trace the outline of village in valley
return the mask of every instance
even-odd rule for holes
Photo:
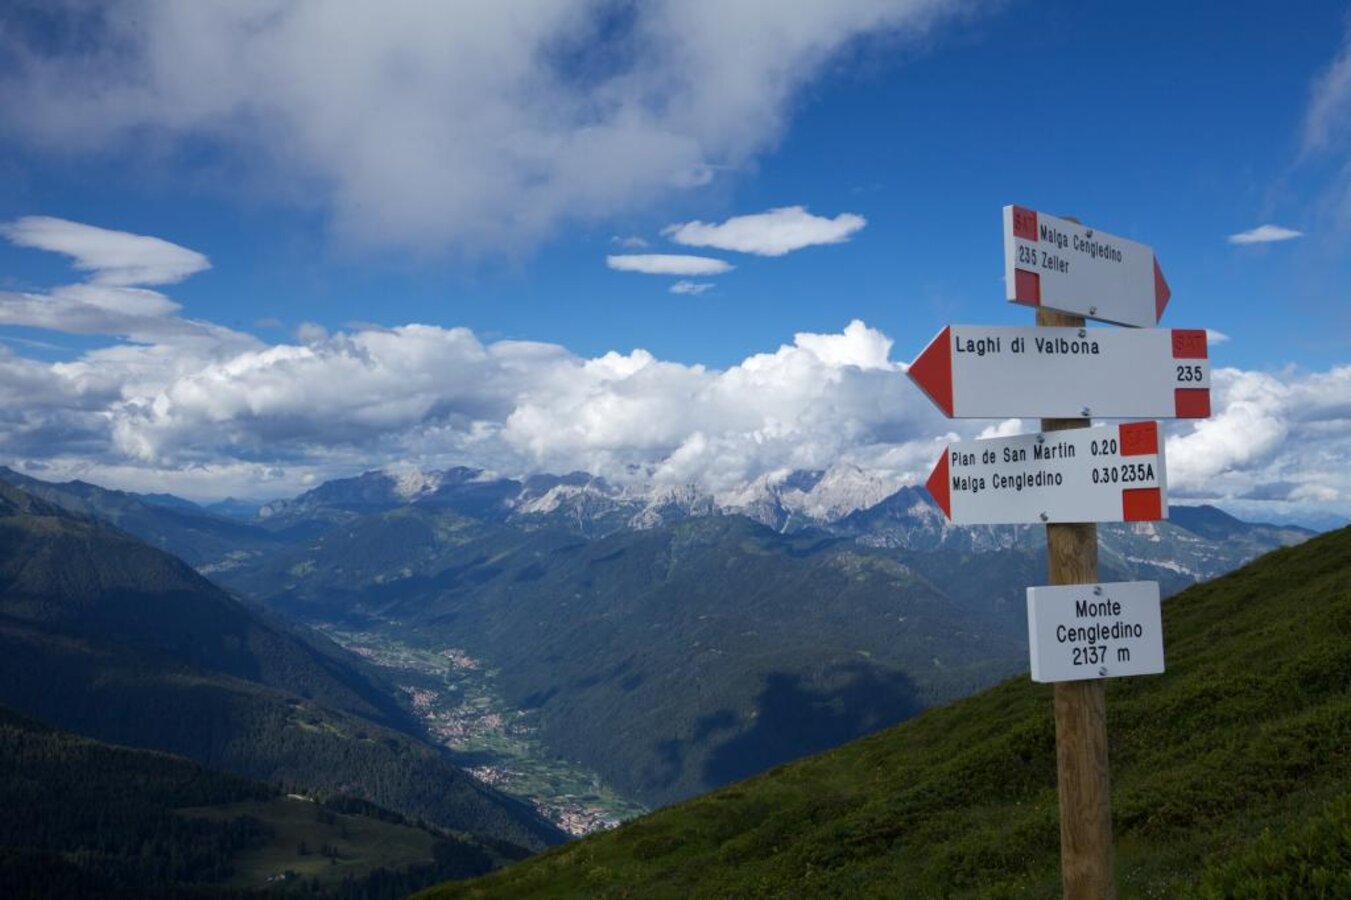
[[[457,763],[483,783],[532,805],[539,813],[569,835],[579,836],[610,828],[647,811],[645,807],[620,796],[602,783],[600,777],[579,764],[555,756],[540,741],[534,711],[512,708],[496,689],[496,672],[463,649],[452,647],[415,647],[374,631],[351,631],[327,623],[319,629],[346,648],[388,672],[434,740],[450,749]]]

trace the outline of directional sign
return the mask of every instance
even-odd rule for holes
[[[1004,207],[1005,274],[1008,301],[1043,307],[1123,325],[1152,328],[1160,320],[1171,293],[1151,248],[1068,220],[1016,206]]]
[[[1125,582],[1027,588],[1031,678],[1038,682],[1055,682],[1163,673],[1164,662],[1159,590],[1157,582]]]
[[[957,524],[1008,524],[1117,522],[1157,520],[1168,517],[1164,463],[1157,422],[1149,421],[952,443],[938,461],[925,486],[950,520]]]
[[[945,328],[909,367],[908,375],[948,417],[964,418],[1055,417],[1062,418],[1207,418],[1210,414],[1210,371],[1205,330],[952,326]]]

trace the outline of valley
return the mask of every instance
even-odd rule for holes
[[[1117,879],[1121,897],[1351,897],[1351,528],[1264,556],[1243,569],[1180,593],[1162,605],[1169,663],[1163,674],[1110,680],[1107,687]],[[1052,688],[1022,675],[872,735],[675,805],[477,880],[441,886],[421,898],[685,897],[1061,897],[1055,731]]]
[[[539,738],[538,711],[518,709],[507,702],[497,687],[498,672],[459,648],[409,643],[409,638],[373,630],[352,631],[330,623],[318,623],[316,628],[346,649],[381,667],[405,695],[432,737],[451,751],[455,762],[484,783],[530,804],[539,814],[573,837],[611,828],[648,810],[644,807],[604,785],[599,775],[548,750]]]

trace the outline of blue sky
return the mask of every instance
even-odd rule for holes
[[[0,337],[26,380],[63,378],[49,409],[1,420],[0,456],[27,468],[206,496],[212,484],[255,495],[285,494],[319,478],[380,465],[466,460],[506,470],[575,467],[705,481],[717,489],[788,468],[846,459],[912,481],[933,440],[984,426],[936,421],[908,393],[899,369],[947,322],[1026,323],[1029,312],[1003,303],[1000,207],[1012,202],[1068,216],[1154,246],[1174,294],[1163,325],[1210,328],[1226,336],[1211,358],[1236,373],[1221,384],[1220,424],[1174,429],[1181,490],[1247,513],[1351,512],[1346,469],[1351,211],[1351,65],[1346,4],[992,3],[650,4],[540,2],[522,19],[488,5],[392,12],[369,23],[340,4],[318,14],[264,1],[254,22],[207,3],[194,12],[150,1],[103,3],[99,19],[53,16],[22,3],[0,21],[0,109],[13,126],[0,135],[0,222],[38,215],[161,239],[208,256],[210,269],[144,285],[183,307],[166,315],[213,323],[234,335],[207,346],[113,325],[75,327],[30,311],[0,317]],[[562,365],[492,395],[393,397],[314,411],[333,429],[246,397],[228,409],[191,405],[230,374],[229,359],[410,324],[469,329],[482,348],[503,340],[547,343]],[[845,213],[867,219],[848,239],[773,256],[675,244],[663,229],[796,206],[828,220]],[[709,398],[758,354],[777,354],[786,373],[807,357],[838,390],[751,411],[731,407],[644,438],[643,416]],[[0,242],[0,297],[41,297],[83,278],[65,253]],[[635,253],[694,254],[734,265],[700,293],[672,294],[679,277],[612,270],[606,256]],[[653,370],[635,380],[627,363],[593,384],[584,361],[643,349]],[[615,408],[639,436],[600,426],[551,443],[561,424],[614,421]],[[1235,244],[1229,238],[1267,224],[1301,233],[1290,240]],[[853,350],[816,354],[796,334],[834,336]],[[757,389],[802,397],[798,383],[767,379]],[[65,364],[114,384],[72,386]],[[904,398],[905,414],[879,413],[877,397]],[[404,418],[374,416],[371,407],[406,402]],[[250,381],[230,386],[254,398],[268,392]],[[1280,403],[1305,404],[1308,415],[1277,412]]]

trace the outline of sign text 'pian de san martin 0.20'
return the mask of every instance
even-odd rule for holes
[[[1027,592],[1031,678],[1038,682],[1061,682],[1162,673],[1165,669],[1158,582],[1121,582],[1115,583],[1028,587]]]
[[[952,325],[942,330],[910,365],[908,375],[947,416],[958,418],[1204,418],[1210,416],[1210,371],[1206,331],[1198,329],[1129,329]]]
[[[1135,327],[1154,327],[1160,319],[1171,295],[1152,248],[1066,219],[1017,206],[1004,207],[1004,238],[1006,297],[1011,302],[1052,309],[1097,320]]]
[[[925,484],[931,496],[953,523],[967,525],[1150,521],[1167,518],[1167,499],[1164,460],[1157,422],[1147,421],[961,442],[948,445]]]

